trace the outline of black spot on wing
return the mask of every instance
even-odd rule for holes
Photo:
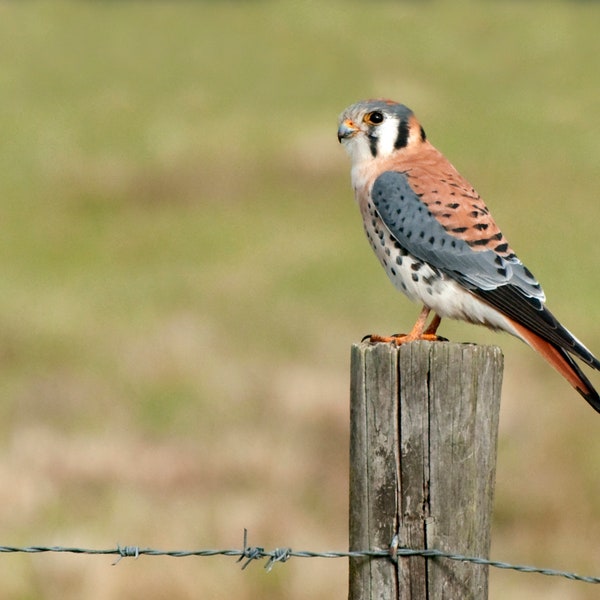
[[[481,238],[473,240],[468,241],[469,245],[474,246],[485,246],[489,245],[493,241],[497,241],[503,238],[500,232],[489,238]]]

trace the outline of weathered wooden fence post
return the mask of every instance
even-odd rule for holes
[[[350,513],[350,550],[388,549],[396,533],[400,547],[414,549],[435,549],[471,556],[488,557],[495,472],[497,434],[503,362],[501,351],[497,347],[439,342],[415,342],[398,347],[389,344],[361,344],[352,346],[351,384]],[[350,563],[349,600],[433,600],[437,599],[482,600],[487,598],[488,567],[441,558],[399,557],[397,563],[384,558],[351,558]]]

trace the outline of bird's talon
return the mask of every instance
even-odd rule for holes
[[[446,342],[450,341],[448,339],[441,336],[439,336],[435,334],[430,334],[424,333],[418,338],[417,339],[426,341],[437,342]]]

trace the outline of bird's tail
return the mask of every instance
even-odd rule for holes
[[[546,340],[522,326],[512,321],[511,322],[521,338],[546,359],[586,400],[596,411],[600,413],[600,396],[591,383],[583,373],[572,357],[568,354],[566,350]],[[594,360],[587,363],[596,368],[597,368],[598,360],[593,356]]]

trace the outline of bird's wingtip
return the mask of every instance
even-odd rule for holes
[[[582,389],[578,387],[577,390],[596,412],[600,413],[600,396],[596,390],[590,385],[590,389],[586,390],[582,390]]]

